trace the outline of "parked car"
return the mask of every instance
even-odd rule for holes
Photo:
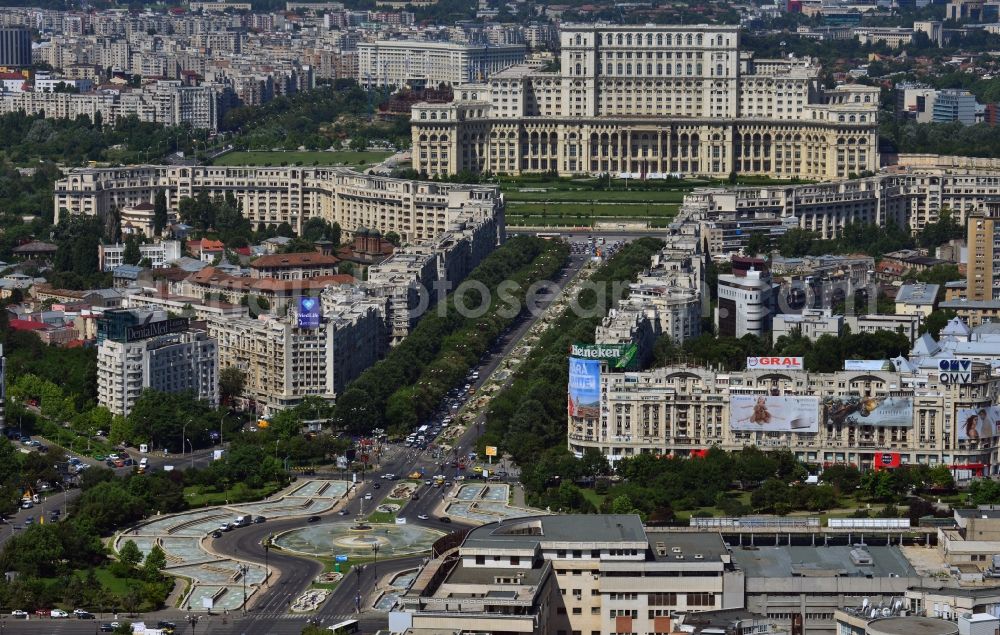
[[[223,537],[221,536],[223,535],[221,531],[216,530],[211,533],[212,537],[216,539]]]
[[[111,623],[102,623],[99,628],[100,632],[114,632],[115,628]]]
[[[320,521],[320,517],[315,515],[307,518],[307,522],[312,523]]]
[[[267,519],[263,516],[258,516],[260,515],[253,517],[253,523],[256,524],[264,523]]]
[[[176,628],[176,624],[172,622],[160,620],[157,624],[157,628],[163,630],[168,633],[173,633]]]
[[[14,610],[11,612],[11,616],[16,619],[25,619],[28,617],[28,613],[23,610]]]
[[[86,620],[92,620],[96,617],[91,613],[84,611],[75,614],[77,619]]]
[[[424,514],[420,514],[416,517],[421,520],[428,520],[428,515]]]
[[[60,619],[69,617],[69,613],[61,609],[53,609],[49,612],[51,617]]]

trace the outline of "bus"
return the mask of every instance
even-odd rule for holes
[[[556,232],[537,232],[535,237],[541,238],[547,240],[551,240],[559,238],[560,234]]]
[[[329,626],[327,630],[332,631],[340,635],[347,635],[357,633],[359,632],[359,624],[358,620],[348,620]]]

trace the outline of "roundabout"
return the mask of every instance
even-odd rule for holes
[[[328,557],[333,553],[361,557],[370,556],[377,545],[378,553],[387,557],[419,554],[429,550],[434,542],[445,533],[413,525],[385,524],[373,523],[361,526],[348,522],[341,522],[290,530],[275,537],[274,544],[282,549],[306,555]]]

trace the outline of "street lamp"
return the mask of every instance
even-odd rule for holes
[[[192,422],[189,420],[182,425],[181,446],[181,454],[183,455],[185,451],[185,447],[186,429],[187,425]]]
[[[269,569],[268,562],[269,548],[274,536],[273,532],[264,540],[265,560],[265,585],[269,585]]]
[[[200,619],[200,616],[192,614],[185,615],[185,619],[189,624],[191,628],[191,632],[194,633],[196,628],[196,626]]]
[[[193,445],[190,440],[191,439],[185,439],[189,447],[189,451],[191,456],[191,467],[193,470],[194,466],[194,462]]]
[[[246,576],[248,569],[247,564],[241,564],[237,567],[241,574],[242,584],[243,588],[242,611],[245,616],[246,613],[246,604],[247,600],[246,585]]]
[[[374,554],[373,569],[373,573],[375,577],[375,588],[377,589],[378,585],[377,570],[377,556],[380,546],[377,542],[372,544],[372,549]]]

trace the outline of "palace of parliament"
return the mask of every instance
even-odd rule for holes
[[[819,69],[811,60],[798,58],[755,60],[749,52],[741,50],[738,26],[652,26],[564,25],[561,30],[560,71],[550,73],[528,65],[515,66],[491,76],[487,82],[457,86],[454,102],[446,104],[419,103],[412,108],[413,168],[433,177],[466,171],[514,174],[554,172],[563,175],[604,173],[654,178],[669,174],[725,177],[734,172],[782,178],[841,179],[878,168],[876,141],[879,88],[854,84],[825,89],[819,83]]]

